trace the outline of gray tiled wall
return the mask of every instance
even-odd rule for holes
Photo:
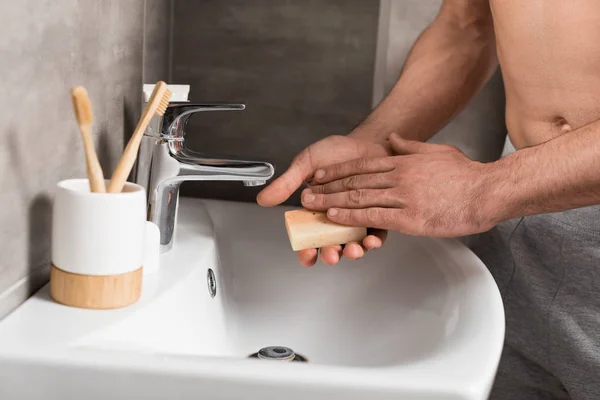
[[[145,25],[144,40],[143,63],[143,83],[153,83],[160,80],[168,82],[169,78],[168,71],[169,63],[171,20],[171,13],[174,0],[145,0]]]
[[[61,179],[86,176],[82,146],[73,115],[69,87],[79,84],[87,86],[93,104],[95,119],[94,133],[100,160],[106,175],[111,172],[119,157],[125,135],[130,134],[139,114],[142,77],[142,59],[144,12],[148,8],[149,19],[155,22],[160,16],[159,9],[169,1],[155,0],[21,0],[0,2],[0,128],[0,319],[46,281],[50,256],[51,200],[55,183]],[[151,77],[160,74],[160,69],[151,63],[146,74]],[[147,26],[150,35],[161,35],[153,22]],[[158,43],[152,38],[145,43]]]
[[[241,112],[201,113],[191,120],[186,141],[189,147],[209,155],[230,155],[240,158],[263,160],[275,163],[278,174],[285,170],[293,156],[308,144],[331,134],[345,134],[364,118],[371,108],[374,60],[376,44],[379,2],[371,0],[256,0],[252,1],[240,0],[174,0],[171,82],[192,84],[190,99],[200,101],[219,101],[246,102],[247,109]],[[240,183],[185,183],[181,192],[193,195],[252,201],[260,188],[245,188]]]

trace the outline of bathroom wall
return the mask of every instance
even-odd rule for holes
[[[247,110],[240,112],[203,113],[191,119],[186,140],[189,147],[206,154],[270,161],[275,164],[278,173],[284,171],[295,154],[310,143],[332,134],[345,134],[364,118],[371,108],[371,104],[379,6],[379,2],[371,0],[227,0],[174,0],[171,82],[192,84],[190,98],[197,101],[246,102]],[[252,201],[260,188],[246,188],[240,183],[184,183],[183,194]]]
[[[54,185],[61,179],[86,176],[81,140],[74,120],[69,90],[71,86],[81,84],[86,86],[92,99],[95,118],[94,133],[100,160],[106,175],[111,172],[121,152],[124,136],[131,133],[139,113],[142,74],[152,78],[161,74],[161,65],[150,62],[142,68],[144,43],[152,46],[146,57],[151,61],[161,52],[164,24],[157,24],[168,15],[169,2],[161,0],[21,0],[0,2],[0,141],[0,318],[14,308],[47,281],[50,258],[51,201]],[[149,24],[144,24],[147,15]]]

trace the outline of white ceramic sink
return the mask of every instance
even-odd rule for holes
[[[383,249],[372,251],[361,261],[345,261],[336,266],[300,267],[289,245],[283,221],[284,208],[264,209],[252,204],[182,199],[174,249],[161,256],[161,271],[145,277],[142,297],[137,304],[123,309],[106,311],[74,309],[51,302],[47,286],[0,323],[0,398],[137,398],[376,399],[486,399],[495,374],[504,336],[504,315],[500,297],[493,279],[479,259],[458,241],[409,237],[391,233]],[[287,346],[308,359],[308,363],[246,359],[265,346]],[[212,299],[207,286],[207,269],[215,274],[217,293]]]

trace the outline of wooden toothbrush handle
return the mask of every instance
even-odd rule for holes
[[[156,113],[162,116],[168,104],[171,94],[165,82],[159,81],[155,86],[151,97],[145,107],[141,117],[125,149],[111,178],[108,188],[108,193],[116,193],[121,192],[135,162],[142,137],[151,120]]]
[[[141,141],[142,135],[136,135],[134,134],[128,143],[118,163],[109,183],[108,190],[109,193],[117,193],[121,192],[134,164],[137,157],[137,152]]]
[[[123,153],[111,178],[107,191],[110,193],[116,193],[121,192],[135,162],[142,137],[145,130],[153,117],[156,110],[156,106],[149,103],[142,117],[138,123],[128,143],[125,148]]]
[[[92,192],[105,193],[106,191],[105,183],[103,174],[94,146],[91,134],[91,126],[80,126],[83,139],[86,162],[87,174],[90,185],[90,189]]]

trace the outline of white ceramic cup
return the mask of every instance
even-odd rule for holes
[[[52,249],[52,261],[54,266],[64,271],[76,274],[98,276],[117,275],[134,271],[143,267],[147,226],[146,219],[146,198],[145,191],[141,186],[131,183],[126,183],[121,193],[96,193],[90,192],[88,179],[72,179],[59,182],[53,208]]]

